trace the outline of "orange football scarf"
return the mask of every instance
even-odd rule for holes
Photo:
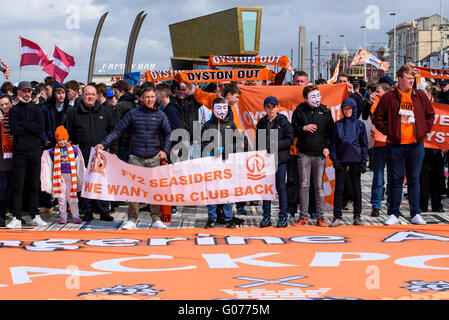
[[[253,57],[247,56],[214,56],[210,56],[208,63],[210,69],[215,66],[221,66],[244,65],[272,65],[281,67],[293,73],[293,70],[289,59],[286,55],[280,56],[257,56]]]
[[[164,81],[169,80],[173,80],[176,74],[182,70],[148,70],[150,71],[146,71],[146,75],[147,81],[154,82]]]
[[[6,113],[2,116],[4,116],[1,126],[1,134],[2,146],[3,158],[5,159],[9,159],[13,157],[12,150],[13,144],[10,140],[11,136],[10,134],[9,123],[9,118],[7,113]]]
[[[58,146],[55,147],[54,156],[53,181],[53,194],[58,195],[62,195],[61,182],[62,178],[61,169],[61,148]],[[68,153],[69,157],[71,172],[71,181],[70,200],[74,200],[77,199],[77,177],[75,159],[75,154],[73,148],[71,144],[67,144]]]
[[[267,69],[233,69],[231,70],[207,70],[185,71],[180,72],[176,74],[174,79],[180,83],[183,82],[191,83],[214,82],[244,81],[268,81],[273,82],[275,78],[276,73],[274,71]]]

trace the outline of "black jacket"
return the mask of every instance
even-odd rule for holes
[[[316,108],[311,107],[305,102],[297,106],[292,115],[292,124],[294,131],[294,137],[298,137],[297,146],[299,152],[311,156],[315,156],[322,155],[324,148],[330,149],[334,123],[330,110],[326,106],[322,105]],[[317,124],[317,131],[311,133],[303,130],[303,127],[310,124]]]
[[[136,98],[134,95],[129,92],[127,92],[119,98],[118,102],[115,107],[115,110],[117,114],[117,122],[121,120],[126,114],[128,112],[136,108],[137,106],[136,101],[135,103]],[[125,147],[129,146],[129,142],[130,136],[128,132],[124,132],[122,136],[120,138],[118,142],[118,146]]]
[[[238,131],[236,126],[234,122],[230,119],[229,112],[225,120],[218,120],[213,113],[211,119],[204,124],[201,130],[201,135],[203,138],[201,142],[201,147],[202,155],[207,157],[213,155],[217,157],[221,156],[226,159],[230,153],[234,153],[240,150],[244,151],[243,145],[238,150],[237,145],[238,141],[244,143],[244,139],[243,134]],[[214,130],[211,132],[218,132],[219,136],[217,140],[213,135],[207,139],[205,132],[210,129]],[[236,133],[236,139],[233,134],[233,133]],[[213,150],[210,149],[213,145]],[[228,136],[226,133],[228,130]],[[230,137],[233,140],[229,140]]]
[[[169,121],[167,117],[163,112],[159,110],[159,106],[155,109],[150,109],[145,106],[140,105],[136,109],[129,111],[117,125],[113,131],[100,142],[103,146],[108,147],[114,142],[118,140],[124,132],[129,131],[131,137],[130,146],[130,154],[142,158],[150,158],[155,156],[162,150],[169,155],[171,147],[170,138],[171,130]]]
[[[42,110],[44,123],[44,131],[41,137],[42,144],[48,141],[50,141],[48,148],[54,147],[56,143],[55,136],[55,132],[58,126],[64,125],[69,110],[73,108],[69,103],[66,92],[66,97],[64,103],[63,101],[64,106],[62,111],[58,112],[56,108],[56,103],[55,92],[57,88],[62,88],[66,90],[62,84],[58,83],[53,87],[52,96],[48,103],[42,106]]]
[[[97,101],[93,108],[89,108],[85,107],[82,101],[78,106],[71,109],[67,116],[65,127],[66,127],[69,134],[69,140],[74,144],[79,146],[87,166],[90,153],[90,148],[94,147],[102,141],[108,133],[109,134],[114,129],[115,123],[115,118],[110,110],[102,106]]]
[[[13,153],[32,154],[40,154],[41,150],[41,138],[44,128],[42,111],[40,107],[32,103],[25,103],[18,101],[20,102],[12,107],[9,112],[9,117],[10,133],[14,136],[13,149]]]
[[[270,130],[278,130],[276,143],[277,145],[277,151],[278,155],[277,159],[279,164],[287,163],[290,157],[290,146],[292,145],[294,137],[293,128],[288,119],[285,115],[277,113],[279,114],[270,122],[267,115],[260,119],[257,124],[256,141],[257,150],[263,150],[267,149],[271,153],[275,152],[275,150],[270,150],[270,142],[272,138],[270,134]],[[263,129],[267,130],[266,132],[265,148],[262,148],[263,144],[259,139],[260,139],[258,132]]]
[[[199,109],[201,106],[195,99],[192,94],[183,99],[179,99],[176,97],[172,97],[172,101],[178,108],[183,128],[189,132],[190,138],[190,142],[193,142],[193,125],[194,121],[199,121]]]

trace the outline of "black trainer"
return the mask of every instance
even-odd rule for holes
[[[108,213],[102,213],[100,216],[100,220],[107,221],[112,221],[115,219]]]
[[[377,208],[373,208],[371,213],[371,217],[379,217],[380,213],[380,210]]]
[[[264,227],[268,227],[272,225],[270,216],[264,216],[261,222],[260,223],[259,227],[264,228]]]
[[[215,222],[211,220],[208,220],[206,225],[205,228],[207,229],[216,227],[215,226]]]
[[[233,220],[231,220],[227,222],[226,221],[225,226],[226,228],[235,229],[236,227],[236,225]]]
[[[83,216],[82,220],[85,221],[89,221],[94,220],[94,217],[92,213],[85,213]]]
[[[287,216],[280,216],[278,220],[277,227],[279,228],[283,228],[288,226],[288,223]]]
[[[241,227],[245,222],[245,220],[240,218],[235,217],[234,216],[232,220],[235,225]]]

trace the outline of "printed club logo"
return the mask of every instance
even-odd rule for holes
[[[258,154],[250,156],[247,160],[246,165],[247,171],[248,169],[247,178],[250,180],[258,181],[266,177],[266,174],[264,170],[265,166],[265,161],[263,157],[259,155],[256,155]]]
[[[102,153],[98,152],[94,155],[94,156],[91,161],[90,168],[90,173],[98,173],[104,176],[105,176],[105,172],[106,164],[107,162],[105,157]]]

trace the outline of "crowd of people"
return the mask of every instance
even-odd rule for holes
[[[211,156],[227,159],[230,153],[248,151],[252,149],[239,125],[236,110],[240,94],[240,85],[268,85],[264,83],[248,82],[211,83],[205,87],[173,81],[156,83],[148,82],[133,86],[122,79],[109,87],[103,83],[82,83],[72,80],[63,84],[48,76],[43,83],[23,81],[16,86],[9,82],[2,83],[0,96],[2,147],[0,161],[0,226],[16,230],[24,225],[23,212],[29,213],[32,225],[42,227],[47,225],[40,214],[53,212],[54,207],[59,206],[59,225],[68,224],[70,215],[75,224],[93,220],[96,212],[104,222],[115,220],[111,213],[122,203],[80,197],[81,184],[91,148],[108,150],[122,160],[136,166],[153,168],[167,163]],[[322,104],[320,85],[327,82],[321,78],[312,84],[306,71],[296,71],[291,82],[284,82],[286,70],[280,71],[271,85],[286,85],[301,86],[303,102],[294,109],[291,120],[279,112],[278,97],[267,96],[263,104],[264,114],[255,127],[267,133],[262,140],[256,131],[255,148],[276,154],[276,188],[279,204],[277,227],[288,227],[288,218],[297,215],[295,226],[306,226],[314,218],[318,227],[343,225],[342,211],[353,206],[353,225],[362,225],[362,206],[361,175],[370,170],[373,174],[371,193],[372,217],[379,217],[383,201],[387,201],[386,225],[398,224],[404,184],[406,184],[412,224],[427,224],[420,213],[429,211],[429,196],[431,200],[431,211],[444,212],[441,200],[449,191],[444,175],[448,158],[445,150],[424,148],[423,140],[431,129],[435,118],[432,102],[449,104],[449,82],[423,83],[417,89],[414,71],[408,64],[397,69],[397,82],[384,75],[377,83],[350,79],[349,74],[339,73],[336,84],[346,83],[349,95],[341,104],[343,118],[335,122],[328,107]],[[233,203],[208,206],[208,220],[204,228],[212,228],[219,224],[231,229],[244,222],[235,215],[246,215],[247,202],[239,202],[233,211]],[[335,172],[335,184],[333,217],[330,222],[325,220],[323,181],[326,157],[331,159]],[[140,203],[128,203],[128,219],[122,229],[136,229]],[[153,228],[168,228],[161,220],[160,206],[149,204]],[[384,138],[377,140],[370,148],[365,123],[369,119]],[[271,227],[272,206],[270,201],[263,201],[261,227]],[[171,142],[170,135],[176,129],[184,129],[187,135]],[[219,131],[218,138],[200,139],[210,129]],[[232,130],[241,136],[228,141],[226,130]],[[200,138],[194,134],[197,126],[202,129]],[[12,217],[7,224],[6,218],[8,211]],[[274,137],[269,133],[278,130]]]

